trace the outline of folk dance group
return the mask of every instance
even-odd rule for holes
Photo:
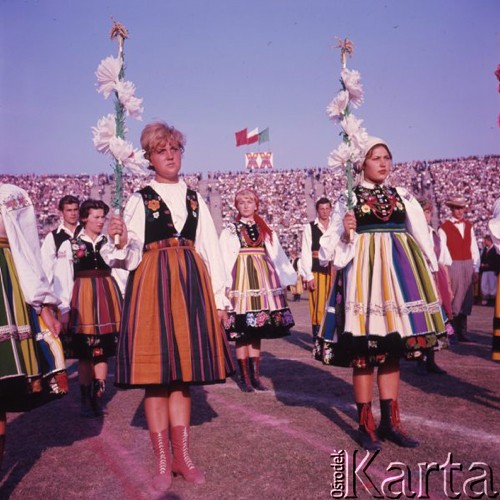
[[[188,188],[179,176],[185,139],[182,133],[161,121],[146,125],[140,139],[155,179],[128,199],[123,216],[110,217],[107,236],[102,232],[109,209],[102,201],[88,200],[82,203],[70,195],[63,198],[59,207],[65,222],[46,237],[40,252],[33,205],[24,191],[12,185],[0,185],[0,258],[2,293],[0,320],[0,458],[3,454],[6,430],[6,412],[27,410],[68,393],[64,356],[78,359],[78,373],[82,416],[102,416],[109,357],[116,356],[116,385],[122,389],[143,388],[145,413],[156,464],[153,486],[163,492],[170,487],[173,475],[181,475],[186,481],[198,484],[205,482],[204,472],[192,462],[189,453],[191,400],[190,385],[221,383],[235,371],[228,342],[233,340],[240,373],[238,384],[243,392],[267,391],[260,377],[261,339],[288,336],[294,321],[286,300],[286,287],[296,284],[297,275],[281,247],[277,236],[259,215],[259,199],[253,190],[243,189],[235,195],[236,219],[218,237],[210,212],[198,193]],[[435,281],[432,275],[440,270],[435,247],[420,205],[406,190],[383,183],[391,171],[392,154],[383,140],[372,138],[366,148],[352,212],[347,210],[344,195],[333,207],[326,197],[317,201],[318,220],[305,226],[300,270],[309,291],[315,357],[324,364],[353,367],[354,396],[359,412],[358,442],[368,450],[378,449],[385,438],[408,448],[419,444],[403,431],[398,417],[399,358],[430,360],[429,368],[435,366],[431,353],[447,343],[446,317],[455,314],[449,304],[452,291],[435,287],[442,282],[449,288],[449,275]],[[381,423],[376,430],[371,408],[375,366],[380,397]]]

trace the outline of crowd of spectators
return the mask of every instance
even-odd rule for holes
[[[205,181],[201,173],[188,174],[183,177],[188,186],[200,192],[207,202],[220,229],[235,217],[234,200],[235,193],[244,187],[251,187],[260,198],[259,213],[278,235],[284,249],[291,259],[299,255],[303,224],[313,217],[315,200],[324,195],[334,202],[346,187],[345,173],[326,168],[315,167],[295,170],[268,170],[260,172],[209,172]],[[469,205],[467,216],[474,224],[476,235],[480,243],[485,234],[493,203],[500,193],[499,156],[486,156],[424,162],[411,162],[395,164],[389,180],[391,184],[406,187],[418,197],[425,197],[434,201],[436,208],[436,225],[450,214],[444,203],[447,197],[457,193],[465,196]],[[17,185],[27,190],[34,203],[39,223],[41,237],[58,224],[59,217],[57,206],[58,201],[64,194],[74,194],[82,200],[91,197],[100,198],[109,204],[115,185],[111,174],[90,175],[1,175],[0,181]],[[137,177],[125,175],[123,200],[148,183],[151,177]]]

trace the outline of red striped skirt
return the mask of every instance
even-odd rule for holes
[[[191,242],[173,239],[160,241],[148,246],[137,269],[130,274],[125,295],[116,365],[116,384],[123,387],[157,385],[167,385],[174,382],[197,383],[210,383],[223,382],[234,370],[228,347],[217,312],[210,279],[207,268]]]
[[[120,320],[122,299],[119,287],[109,271],[92,271],[84,273],[80,273],[75,276],[71,306],[69,325],[69,333],[63,336],[66,357],[84,359],[113,356],[116,352],[117,335],[120,329]]]

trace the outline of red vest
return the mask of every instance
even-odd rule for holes
[[[447,219],[441,226],[441,229],[445,232],[447,239],[447,245],[453,261],[466,260],[472,259],[471,249],[472,235],[472,226],[470,222],[464,221],[465,226],[464,231],[464,237],[462,237],[461,233],[454,223]]]

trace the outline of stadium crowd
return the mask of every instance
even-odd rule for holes
[[[313,217],[315,200],[323,195],[335,201],[345,187],[345,177],[342,172],[317,167],[293,170],[276,170],[241,172],[209,172],[204,180],[202,173],[187,174],[183,178],[190,187],[199,191],[208,203],[219,230],[235,217],[234,202],[235,193],[244,187],[250,187],[258,192],[261,202],[260,211],[270,226],[279,236],[284,249],[291,259],[299,254],[303,224]],[[435,226],[449,216],[449,211],[444,202],[447,197],[454,194],[460,194],[468,200],[467,218],[474,224],[476,235],[480,244],[487,231],[486,224],[490,217],[493,204],[500,191],[499,156],[476,156],[467,158],[436,160],[425,162],[418,161],[394,164],[390,184],[406,187],[417,196],[431,199],[436,204]],[[0,175],[1,182],[18,185],[28,192],[35,205],[39,232],[42,237],[57,225],[59,218],[57,207],[58,200],[65,194],[72,194],[83,200],[90,197],[100,198],[109,203],[113,192],[113,176],[108,174],[90,175],[30,175]],[[124,201],[132,193],[149,182],[150,177],[136,177],[125,175],[124,180]]]

